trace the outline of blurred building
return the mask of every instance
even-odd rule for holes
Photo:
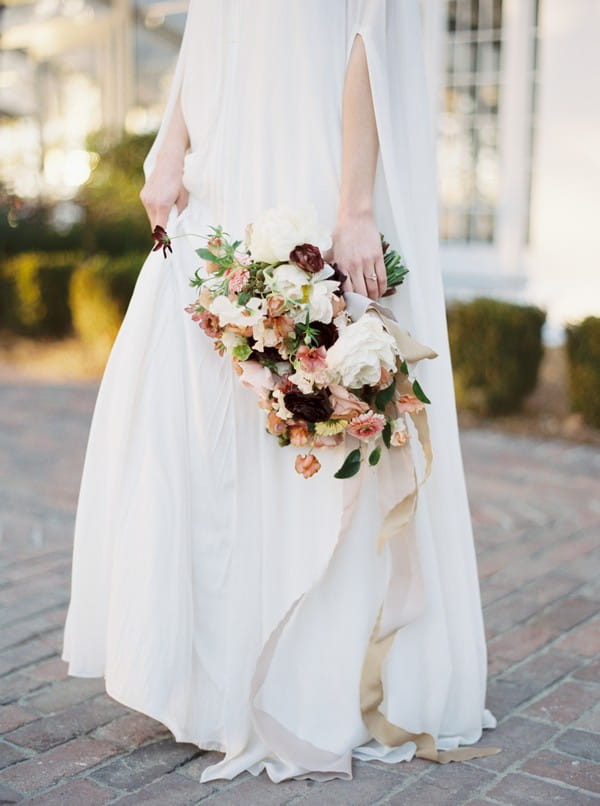
[[[562,323],[590,313],[600,314],[600,233],[596,223],[600,209],[600,113],[597,78],[600,73],[600,2],[592,0],[421,0],[433,113],[437,122],[440,230],[445,288],[449,298],[466,298],[479,294],[539,304],[548,310],[547,341],[560,337]],[[85,150],[85,134],[101,126],[115,130],[152,131],[158,124],[185,19],[185,0],[36,0],[7,0],[0,13],[2,48],[0,71],[0,178],[22,195],[47,194],[67,198],[88,175],[95,156]]]

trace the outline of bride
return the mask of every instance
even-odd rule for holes
[[[459,442],[438,254],[433,134],[426,92],[418,0],[192,0],[162,124],[144,164],[146,182],[140,194],[152,227],[162,225],[175,240],[172,254],[149,252],[105,370],[92,419],[76,516],[71,589],[62,656],[72,676],[103,676],[109,696],[166,724],[176,740],[223,752],[223,758],[203,771],[201,781],[266,771],[272,780],[352,778],[352,758],[410,761],[415,755],[439,763],[495,753],[476,744],[495,719],[485,707],[486,652],[473,539]],[[379,232],[401,253],[411,271],[405,284],[385,301],[400,324],[437,353],[436,359],[419,363],[418,375],[432,402],[428,409],[433,460],[429,477],[420,488],[413,517],[377,551],[378,536],[386,523],[385,500],[404,496],[411,468],[390,458],[345,481],[333,478],[344,449],[321,450],[322,471],[308,481],[294,472],[293,447],[281,448],[264,427],[264,412],[183,309],[194,300],[188,281],[200,265],[195,250],[210,227],[219,224],[235,238],[267,209],[280,206],[313,211],[331,236],[329,257],[348,276],[343,289],[377,301],[387,289]],[[408,454],[423,478],[423,460],[413,439]]]

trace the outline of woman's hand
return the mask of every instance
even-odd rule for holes
[[[174,203],[179,214],[188,203],[188,192],[182,183],[183,167],[183,152],[165,152],[158,156],[154,169],[140,192],[140,198],[148,216],[152,231],[158,224],[166,229],[168,217]]]
[[[339,269],[348,276],[342,287],[342,291],[353,291],[374,299],[382,297],[387,288],[387,278],[380,236],[371,212],[338,218],[332,237],[332,247],[325,255],[325,259],[331,263],[336,262]]]

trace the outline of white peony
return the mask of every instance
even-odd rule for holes
[[[309,275],[293,264],[286,263],[279,266],[269,274],[266,273],[265,281],[271,291],[281,294],[287,298],[295,300],[301,300],[307,291],[310,283],[310,279]]]
[[[298,245],[305,243],[310,243],[320,248],[321,252],[326,251],[331,245],[331,238],[328,232],[319,225],[315,206],[294,209],[284,205],[266,210],[253,224],[249,241],[250,252],[254,261],[273,263],[288,260],[290,252]]]
[[[328,324],[332,321],[333,315],[332,294],[338,287],[337,281],[324,280],[315,283],[310,287],[308,303],[311,321],[317,321]]]
[[[397,344],[384,327],[378,315],[366,313],[356,322],[350,324],[341,331],[338,340],[327,350],[327,362],[331,382],[338,383],[348,388],[357,388],[365,384],[374,385],[378,383],[382,368],[392,371],[396,368]]]
[[[227,296],[217,296],[211,303],[209,307],[209,311],[218,316],[220,326],[237,325],[242,327],[254,325],[261,320],[262,314],[262,300],[254,297],[247,302],[246,307],[250,309],[248,313],[245,308],[233,302]]]

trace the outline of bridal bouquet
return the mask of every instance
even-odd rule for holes
[[[376,466],[383,446],[389,449],[404,446],[409,438],[405,415],[420,412],[429,401],[416,379],[411,380],[406,360],[390,319],[391,313],[361,295],[341,292],[344,276],[335,264],[326,263],[323,253],[331,238],[319,229],[314,211],[297,211],[281,208],[269,210],[246,228],[245,241],[232,241],[221,226],[210,228],[206,246],[195,251],[205,262],[204,277],[198,269],[189,284],[198,288],[198,298],[185,309],[213,342],[220,354],[229,356],[242,384],[257,393],[258,405],[266,411],[266,429],[284,446],[289,444],[306,450],[295,458],[295,470],[309,479],[321,466],[314,450],[343,443],[345,435],[356,438],[359,446],[350,451],[335,476],[344,479],[357,473],[363,459]],[[381,234],[389,293],[401,284],[408,271],[399,254],[390,248]],[[170,249],[171,240],[164,230],[155,232],[156,248]]]

